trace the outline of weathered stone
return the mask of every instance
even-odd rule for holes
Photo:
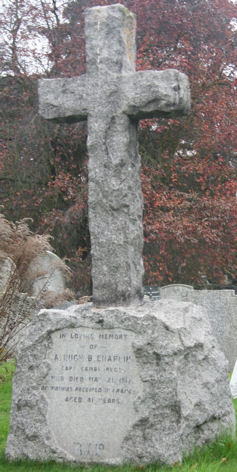
[[[159,116],[173,116],[188,113],[190,105],[190,96],[188,78],[177,70],[135,72],[135,16],[120,4],[103,7],[95,7],[87,10],[85,21],[87,72],[84,76],[67,79],[41,80],[39,84],[40,114],[47,119],[70,122],[88,119],[89,183],[89,225],[91,241],[93,292],[93,300],[96,306],[129,304],[141,300],[143,296],[142,280],[143,272],[142,250],[143,246],[142,215],[142,196],[140,178],[140,157],[137,151],[137,123],[140,118]]]
[[[25,293],[21,293],[16,291],[7,302],[0,308],[3,310],[2,315],[0,318],[0,338],[1,346],[4,347],[4,352],[8,354],[7,358],[14,357],[15,353],[16,347],[21,337],[26,325],[30,323],[34,316],[39,310],[36,301],[34,297],[30,297]]]
[[[208,320],[201,307],[188,303],[166,300],[158,302],[148,302],[138,306],[96,309],[91,303],[72,307],[67,310],[42,310],[26,330],[18,350],[16,371],[13,384],[13,395],[11,413],[11,428],[6,451],[7,458],[11,460],[26,457],[32,459],[112,464],[161,462],[171,464],[182,459],[183,453],[191,452],[194,446],[199,446],[213,439],[221,432],[234,430],[234,413],[228,381],[226,360],[212,334]]]
[[[232,370],[234,366],[237,356],[237,345],[236,341],[237,337],[237,297],[235,294],[234,290],[209,290],[205,289],[201,290],[194,290],[192,286],[179,284],[172,284],[160,288],[160,295],[161,299],[171,299],[183,301],[188,301],[200,305],[206,309],[213,332],[217,339],[221,348],[229,361],[229,369]]]
[[[191,301],[189,297],[193,297],[194,289],[191,285],[179,284],[172,284],[161,287],[160,288],[160,296],[161,298],[172,299],[183,301]]]
[[[236,360],[233,372],[231,378],[230,385],[231,393],[233,398],[237,398],[237,362]]]
[[[16,266],[14,262],[10,257],[6,256],[7,257],[1,256],[0,259],[0,298],[3,296],[9,285],[14,276],[17,277],[16,270]]]
[[[64,264],[60,258],[55,254],[50,251],[46,251],[46,252],[39,255],[32,259],[27,270],[26,277],[28,281],[28,289],[32,296],[40,296],[40,299],[43,299],[45,294],[48,292],[54,293],[56,295],[61,295],[65,291],[66,287],[66,283],[65,268]]]

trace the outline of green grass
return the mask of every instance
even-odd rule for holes
[[[9,417],[11,397],[11,389],[12,375],[14,371],[14,363],[7,363],[0,367],[0,472],[80,472],[148,472],[237,472],[237,441],[230,438],[220,439],[213,444],[205,447],[201,450],[195,451],[191,457],[184,459],[183,464],[175,464],[173,467],[153,465],[145,466],[133,466],[115,467],[109,466],[105,467],[101,466],[86,467],[80,466],[72,466],[51,462],[43,463],[28,461],[18,461],[11,463],[6,461],[4,452],[9,428]],[[237,400],[234,400],[234,404],[237,418]]]

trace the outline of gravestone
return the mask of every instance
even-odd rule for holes
[[[94,302],[70,307],[66,310],[42,310],[26,330],[18,349],[16,370],[13,385],[10,432],[7,443],[6,455],[9,460],[26,457],[32,459],[66,461],[84,464],[95,463],[113,464],[132,463],[142,464],[158,462],[171,464],[182,460],[182,455],[211,440],[223,431],[234,432],[234,413],[227,375],[227,363],[212,334],[208,320],[201,308],[190,303],[168,301],[142,302],[142,202],[139,171],[140,163],[137,151],[137,122],[139,118],[153,116],[168,116],[189,110],[189,90],[187,77],[175,70],[135,72],[135,17],[121,4],[104,7],[97,7],[87,10],[86,18],[87,75],[78,78],[40,81],[40,108],[42,115],[49,119],[72,121],[88,118],[89,180],[89,213],[93,267],[92,273]]]
[[[7,289],[11,283],[11,281],[16,273],[16,266],[14,262],[10,257],[6,256],[1,256],[0,259],[0,298],[2,297]]]
[[[237,398],[237,360],[235,363],[233,372],[231,377],[230,386],[232,396],[234,399]]]
[[[160,290],[160,297],[163,298],[168,298],[180,300],[185,301],[191,301],[189,297],[193,297],[194,290],[192,286],[191,285],[179,284],[170,284],[159,288],[161,289]]]
[[[87,73],[79,77],[62,79],[47,79],[39,81],[39,102],[41,115],[47,119],[62,122],[74,122],[87,119],[88,125],[88,134],[87,145],[89,153],[89,192],[88,196],[89,210],[89,223],[92,259],[93,301],[98,306],[127,304],[142,300],[143,294],[142,280],[143,274],[142,250],[143,246],[142,215],[142,195],[140,179],[140,158],[137,147],[137,125],[140,118],[177,116],[187,113],[190,107],[190,95],[188,78],[182,73],[175,70],[155,71],[135,71],[135,16],[122,5],[118,4],[107,7],[95,7],[87,10],[85,18]]]
[[[71,307],[64,311],[54,309],[41,311],[28,328],[18,348],[17,363],[13,386],[13,395],[11,413],[11,427],[6,450],[7,458],[11,460],[27,457],[31,459],[65,461],[85,464],[92,463],[116,464],[129,463],[141,464],[158,462],[171,464],[181,461],[184,453],[192,452],[193,448],[214,439],[220,433],[234,430],[234,414],[227,373],[227,363],[212,334],[208,320],[200,307],[190,303],[163,300],[126,307],[110,307],[98,309],[90,303]]]
[[[160,295],[161,299],[172,299],[182,301],[188,301],[199,305],[206,309],[213,332],[217,339],[221,348],[229,361],[229,370],[233,370],[237,356],[237,345],[236,341],[237,335],[237,297],[235,294],[234,290],[206,290],[208,289],[196,290],[192,286],[181,284],[171,284],[160,288]]]
[[[27,270],[26,277],[30,282],[29,289],[30,294],[35,297],[40,296],[41,300],[46,292],[50,292],[56,295],[61,295],[65,291],[66,287],[66,283],[65,268],[63,263],[61,259],[55,254],[50,251],[46,251],[32,259]]]

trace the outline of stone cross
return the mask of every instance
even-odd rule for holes
[[[189,79],[183,73],[170,69],[163,71],[135,71],[136,50],[135,37],[136,24],[134,15],[121,4],[109,6],[91,8],[86,11],[85,22],[87,73],[79,77],[58,79],[44,79],[39,81],[39,101],[40,113],[44,118],[61,122],[75,122],[88,119],[88,136],[87,143],[89,154],[89,193],[88,198],[92,261],[93,301],[96,306],[126,305],[138,302],[143,296],[142,280],[143,274],[142,250],[143,246],[142,211],[142,196],[140,178],[140,159],[137,147],[137,126],[139,119],[155,117],[174,116],[187,113],[190,107]]]

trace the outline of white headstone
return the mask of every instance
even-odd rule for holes
[[[232,375],[230,383],[230,387],[232,396],[234,399],[237,398],[237,361],[236,361]]]
[[[186,301],[190,300],[190,296],[192,296],[194,290],[192,286],[183,284],[171,284],[161,287],[160,288],[160,297],[162,298],[173,299],[182,301]]]
[[[46,251],[45,253],[40,254],[33,259],[29,265],[27,272],[27,277],[31,285],[30,292],[32,296],[38,296],[40,293],[41,297],[44,293],[51,292],[61,295],[64,291],[66,287],[65,276],[63,269],[63,264],[60,258],[55,254],[50,251]]]

